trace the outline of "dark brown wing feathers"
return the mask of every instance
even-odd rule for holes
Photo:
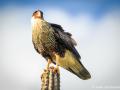
[[[65,48],[70,50],[72,53],[73,51],[73,53],[77,59],[77,60],[81,59],[81,57],[75,47],[74,47],[76,44],[75,40],[71,38],[72,34],[69,33],[64,31],[64,29],[59,25],[51,23],[48,23],[51,25],[55,32],[55,36],[57,40],[58,38],[58,43],[60,43],[64,44]]]

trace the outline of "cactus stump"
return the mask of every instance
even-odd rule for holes
[[[41,80],[42,82],[41,86],[41,90],[60,90],[60,73],[59,72],[55,67],[51,66],[51,67],[48,68],[50,69],[45,69],[41,76]]]

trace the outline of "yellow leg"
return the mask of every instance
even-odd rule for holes
[[[58,57],[61,57],[57,54],[55,54],[56,60],[56,69],[60,74],[59,67],[59,62],[60,58]]]
[[[48,70],[51,63],[51,59],[48,59],[47,66],[47,70]]]

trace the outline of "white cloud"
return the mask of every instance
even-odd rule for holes
[[[77,17],[71,16],[69,14],[62,10],[50,9],[48,9],[44,14],[47,21],[57,23],[63,26],[63,28],[73,34],[73,36],[77,42],[78,44],[77,48],[80,53],[82,57],[82,61],[87,68],[91,73],[92,75],[92,79],[87,81],[83,81],[78,78],[74,75],[70,73],[65,70],[61,69],[61,89],[64,90],[71,90],[75,89],[78,90],[81,88],[86,88],[86,89],[90,88],[95,85],[106,85],[108,86],[112,84],[112,85],[118,82],[120,82],[117,78],[119,78],[120,72],[118,72],[118,68],[120,68],[119,64],[118,66],[119,60],[119,49],[120,28],[119,23],[120,25],[120,16],[118,12],[113,10],[113,12],[111,11],[107,13],[99,20],[94,20],[89,14],[85,13],[81,14],[81,12]],[[20,89],[24,90],[31,89],[37,90],[39,89],[40,81],[40,76],[41,72],[45,66],[46,64],[45,60],[39,55],[36,53],[32,45],[31,38],[30,18],[32,13],[30,9],[24,9],[24,10],[19,8],[14,10],[9,8],[3,11],[0,12],[2,12],[2,16],[0,18],[2,27],[0,27],[0,37],[1,35],[0,42],[1,40],[0,48],[0,64],[1,78],[2,82],[0,82],[2,86],[3,90],[7,89],[18,90]],[[7,83],[8,87],[5,87]]]

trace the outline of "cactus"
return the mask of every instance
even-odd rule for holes
[[[41,86],[41,90],[60,90],[60,74],[56,68],[52,66],[53,67],[49,67],[49,69],[45,70],[44,71],[41,76],[41,80],[42,82]]]

